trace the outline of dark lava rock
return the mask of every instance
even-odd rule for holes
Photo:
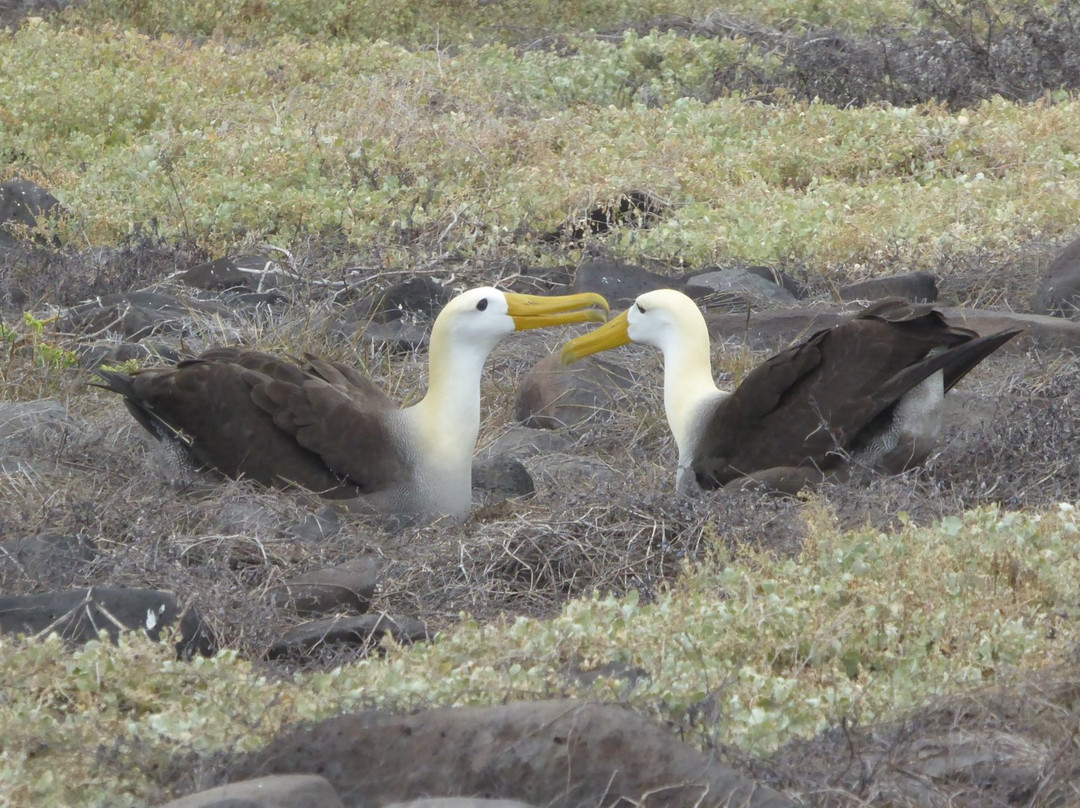
[[[472,468],[472,487],[483,492],[482,500],[489,505],[511,498],[531,497],[535,495],[535,484],[527,469],[517,458],[504,454],[474,461]]]
[[[0,249],[16,245],[17,241],[9,229],[11,225],[24,225],[31,228],[37,227],[39,217],[57,215],[61,213],[60,202],[42,187],[34,183],[20,178],[16,178],[0,184]],[[44,240],[35,234],[35,240],[42,244]]]
[[[1039,314],[1071,318],[1076,318],[1080,307],[1080,237],[1065,247],[1063,251],[1050,262],[1034,299],[1034,311]]]
[[[441,309],[448,303],[452,296],[449,290],[426,276],[409,279],[394,285],[374,298],[372,309],[373,320],[384,323],[399,319],[406,315],[415,315],[432,322]]]
[[[559,355],[553,354],[540,360],[519,382],[514,407],[514,419],[531,428],[554,429],[578,424],[590,418],[610,416],[613,390],[628,389],[637,383],[637,378],[631,371],[596,357],[588,357],[568,366],[562,365]]]
[[[76,350],[78,354],[80,366],[91,371],[103,365],[117,365],[133,360],[141,364],[152,359],[158,359],[172,364],[181,360],[180,354],[175,350],[165,345],[107,340],[99,340],[92,343],[79,345]]]
[[[936,279],[931,273],[920,271],[866,280],[842,286],[839,290],[840,298],[845,301],[854,301],[858,300],[871,301],[889,297],[900,297],[913,302],[935,302],[938,298],[938,291]]]
[[[268,650],[267,655],[270,659],[306,657],[322,649],[331,649],[335,646],[356,648],[367,651],[375,647],[383,635],[390,634],[398,643],[410,643],[430,639],[426,625],[418,620],[407,618],[394,618],[385,614],[367,614],[353,617],[333,617],[307,622],[288,631]]]
[[[53,533],[44,533],[0,542],[0,580],[6,584],[18,579],[40,580],[45,579],[54,581],[60,576],[73,573],[96,557],[96,551],[92,542],[84,536]]]
[[[572,285],[575,272],[573,267],[565,265],[550,267],[528,267],[516,266],[511,268],[511,274],[498,281],[497,287],[508,291],[529,294],[554,295],[568,294]]]
[[[366,612],[370,606],[376,587],[380,564],[377,557],[368,555],[354,559],[339,566],[315,570],[292,578],[270,591],[270,601],[277,606],[293,609],[298,615],[306,617],[329,614],[338,611]]]
[[[624,308],[632,303],[640,294],[660,288],[677,288],[680,281],[657,274],[638,266],[615,261],[595,261],[582,263],[576,272],[572,286],[572,293],[593,292],[604,296],[613,308]]]
[[[159,808],[345,808],[334,789],[326,779],[317,775],[272,775],[232,783],[189,795],[163,805]]]
[[[279,282],[279,266],[273,259],[260,254],[245,254],[229,257],[224,257],[198,265],[176,276],[178,280],[191,287],[210,291],[233,290],[237,289],[260,293],[277,289]]]
[[[373,322],[363,330],[362,335],[364,339],[373,343],[384,344],[395,352],[406,353],[422,349],[427,347],[430,335],[429,329],[423,327],[407,319],[403,318],[383,323]]]
[[[839,312],[833,309],[815,308],[789,308],[751,312],[749,317],[745,313],[707,313],[705,317],[710,336],[717,341],[735,340],[757,350],[776,350],[794,340],[808,337],[817,331],[838,324],[851,316],[851,312]]]
[[[512,798],[547,808],[578,808],[582,806],[646,805],[673,808],[717,808],[736,805],[748,808],[787,808],[797,803],[697,751],[661,726],[622,707],[579,701],[550,701],[485,707],[438,709],[400,717],[375,710],[328,719],[306,730],[293,730],[237,763],[232,775],[309,772],[322,774],[354,806],[374,807],[436,794]]]
[[[763,265],[752,265],[742,268],[747,272],[779,285],[797,299],[805,298],[808,292],[807,286],[783,270]]]
[[[221,299],[229,305],[252,311],[274,307],[282,307],[288,303],[288,298],[280,292],[242,292],[228,291],[221,294]]]
[[[771,279],[739,268],[713,269],[692,276],[686,279],[682,289],[691,298],[701,298],[707,295],[727,294],[737,298],[745,298],[757,306],[768,305],[789,304],[795,301],[794,295]],[[746,305],[738,306],[732,304],[731,309],[740,308],[745,309]]]
[[[209,656],[214,651],[214,641],[210,631],[193,608],[180,609],[177,598],[173,593],[147,589],[120,589],[94,587],[86,589],[16,596],[0,596],[0,632],[7,634],[35,634],[57,632],[67,641],[78,644],[97,639],[99,631],[105,630],[114,641],[121,630],[145,630],[152,639],[158,640],[163,628],[178,624],[179,638],[176,647],[178,655],[185,658],[197,653]]]
[[[136,342],[152,334],[163,331],[178,332],[194,313],[223,316],[227,321],[233,319],[233,310],[223,303],[215,301],[203,301],[178,295],[145,290],[107,295],[70,308],[61,315],[59,326],[62,331],[91,336],[109,334],[119,335]]]
[[[973,330],[982,336],[1008,328],[1023,328],[1024,332],[998,350],[1004,352],[1026,350],[1033,345],[1046,350],[1066,350],[1074,352],[1080,350],[1080,323],[1052,316],[956,307],[941,307],[940,310],[950,322]]]
[[[359,303],[345,309],[327,326],[329,331],[352,341],[359,339],[380,346],[384,346],[397,353],[407,353],[426,348],[430,337],[430,329],[408,317],[382,322],[373,319],[366,303]]]

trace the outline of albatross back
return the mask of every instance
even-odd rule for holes
[[[923,462],[934,440],[918,441],[921,431],[937,439],[933,424],[894,423],[898,414],[918,413],[921,408],[900,406],[906,396],[932,396],[926,410],[980,361],[1018,333],[1017,329],[983,337],[968,329],[952,325],[933,307],[890,298],[871,307],[846,322],[820,332],[758,365],[709,418],[693,451],[693,470],[700,486],[713,489],[739,477],[779,467],[810,467],[825,471],[843,466],[852,454],[871,448],[885,466],[888,454],[905,454],[900,464],[906,467]],[[911,446],[898,449],[892,435],[905,431],[914,438]]]

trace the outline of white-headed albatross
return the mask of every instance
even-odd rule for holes
[[[437,316],[430,338],[428,392],[417,404],[399,409],[374,383],[347,365],[310,358],[303,367],[265,353],[237,348],[219,348],[173,366],[127,374],[99,370],[105,388],[121,394],[135,418],[158,439],[177,442],[198,465],[270,485],[298,485],[334,499],[360,497],[363,507],[409,520],[447,516],[464,519],[471,504],[471,463],[480,425],[480,382],[484,361],[498,342],[512,331],[606,319],[607,302],[596,293],[548,297],[508,293],[486,287],[469,290],[452,299]]]
[[[894,474],[923,462],[933,449],[941,429],[940,405],[946,392],[983,359],[1021,331],[1006,330],[980,338],[976,332],[949,324],[935,308],[896,299],[883,300],[835,326],[818,332],[756,366],[731,394],[718,389],[711,374],[709,333],[697,304],[680,292],[664,289],[640,295],[633,306],[597,329],[565,344],[561,355],[565,363],[633,341],[657,347],[664,357],[664,410],[679,451],[677,489],[684,493],[752,482],[789,493],[826,476],[842,476],[852,464]]]

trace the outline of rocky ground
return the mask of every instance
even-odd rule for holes
[[[972,308],[981,288],[1009,288],[973,273],[965,290],[956,272],[941,294],[932,275],[896,276],[873,288],[816,289],[789,277],[740,267],[663,271],[599,260],[559,270],[512,267],[435,267],[409,278],[384,277],[360,266],[340,277],[321,277],[312,267],[328,245],[310,245],[310,256],[267,250],[216,260],[150,239],[114,250],[73,253],[20,245],[2,253],[7,323],[32,310],[39,325],[8,329],[4,350],[5,403],[0,404],[0,482],[6,507],[0,511],[0,629],[43,633],[60,627],[76,642],[104,628],[139,625],[149,609],[166,626],[183,614],[178,650],[185,655],[227,646],[278,671],[335,665],[364,653],[386,632],[405,642],[421,641],[468,613],[483,621],[504,614],[551,615],[571,597],[598,590],[651,597],[687,560],[701,557],[710,525],[723,523],[726,544],[797,553],[806,530],[803,503],[745,493],[686,500],[673,496],[673,447],[661,414],[658,357],[634,347],[566,372],[545,359],[567,335],[530,333],[508,342],[492,356],[484,388],[486,416],[475,469],[476,511],[466,525],[433,525],[397,534],[300,493],[280,493],[195,473],[144,434],[115,397],[93,387],[93,369],[103,364],[168,362],[214,344],[247,341],[293,354],[312,349],[361,365],[398,397],[406,400],[422,388],[427,331],[434,314],[454,291],[483,281],[522,291],[598,290],[619,303],[657,284],[680,286],[700,297],[716,339],[715,358],[721,380],[733,380],[754,360],[851,309],[851,301],[886,293],[936,299],[952,316],[984,330],[1019,320],[1030,329],[1022,339],[978,368],[950,397],[947,435],[929,464],[907,475],[827,487],[820,492],[842,526],[895,526],[901,512],[919,523],[986,502],[1027,509],[1080,498],[1080,441],[1075,402],[1077,326],[1065,319]],[[941,781],[960,789],[954,804],[984,804],[961,795],[1003,792],[1008,803],[1035,793],[1051,775],[1067,722],[1043,723],[1002,740],[995,700],[1004,699],[1018,722],[1030,685],[1047,690],[1040,708],[1067,700],[1070,689],[1056,679],[930,708],[916,737],[907,725],[828,735],[768,762],[733,759],[742,770],[820,804],[855,804],[864,798],[936,805]],[[228,762],[191,786],[240,775]],[[1013,287],[1036,290],[1040,277],[1009,277]],[[475,792],[475,785],[457,783],[447,793]],[[826,780],[836,793],[816,794]]]

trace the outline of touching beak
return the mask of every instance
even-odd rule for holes
[[[520,330],[585,322],[605,322],[610,307],[606,300],[598,294],[590,293],[548,297],[513,293],[505,293],[509,313],[515,324],[515,330]]]
[[[628,332],[628,311],[624,311],[604,325],[588,333],[567,342],[563,347],[561,353],[561,360],[564,365],[568,365],[585,357],[602,351],[628,344],[632,341]]]

